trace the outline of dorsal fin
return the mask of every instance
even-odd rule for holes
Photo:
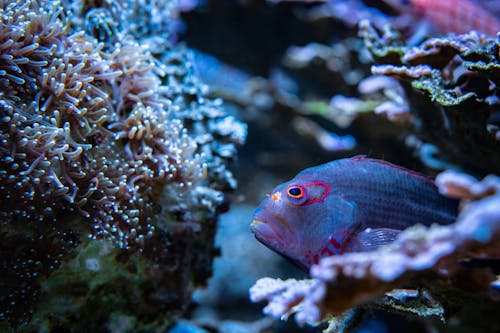
[[[368,161],[376,163],[390,167],[404,172],[410,175],[418,177],[425,181],[434,185],[435,185],[433,177],[426,176],[418,172],[392,163],[384,160],[370,158],[365,155],[357,155],[351,158],[351,159],[355,161]]]

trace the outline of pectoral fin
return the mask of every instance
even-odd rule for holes
[[[402,230],[391,229],[387,228],[368,228],[356,235],[352,240],[349,245],[348,252],[361,252],[372,251],[384,245],[386,245],[394,241],[397,236]]]

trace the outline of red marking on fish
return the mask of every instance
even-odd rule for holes
[[[306,187],[321,186],[325,187],[325,191],[320,198],[314,198],[304,203],[303,205],[309,205],[313,203],[319,202],[323,202],[330,192],[330,186],[327,184],[323,182],[314,182],[306,184]]]
[[[410,3],[417,8],[434,24],[446,32],[466,33],[472,30],[476,30],[491,36],[495,36],[500,30],[500,20],[480,6],[480,5],[468,0],[410,0]]]
[[[320,254],[323,256],[326,254],[326,255],[330,256],[334,255],[333,251],[328,248],[329,247],[324,247],[321,252]]]
[[[339,249],[341,248],[341,244],[335,239],[333,237],[329,237],[328,240],[328,241],[334,248]]]

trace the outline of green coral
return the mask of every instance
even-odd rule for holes
[[[472,91],[458,97],[456,91],[449,89],[444,88],[445,86],[443,79],[438,70],[432,70],[432,73],[430,77],[421,77],[416,80],[411,82],[412,87],[418,90],[425,92],[430,98],[431,102],[436,102],[444,107],[448,107],[457,106],[464,103],[468,100],[477,97]]]

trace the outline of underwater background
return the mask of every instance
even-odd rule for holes
[[[0,332],[167,332],[171,333],[358,332],[500,332],[500,161],[500,1],[491,0],[429,1],[365,0],[266,0],[87,0],[0,0]],[[461,200],[456,223],[445,226],[415,226],[404,231],[392,245],[366,253],[348,253],[321,260],[307,274],[257,241],[250,230],[254,210],[270,191],[305,168],[358,154],[384,160],[435,178],[440,194]]]

